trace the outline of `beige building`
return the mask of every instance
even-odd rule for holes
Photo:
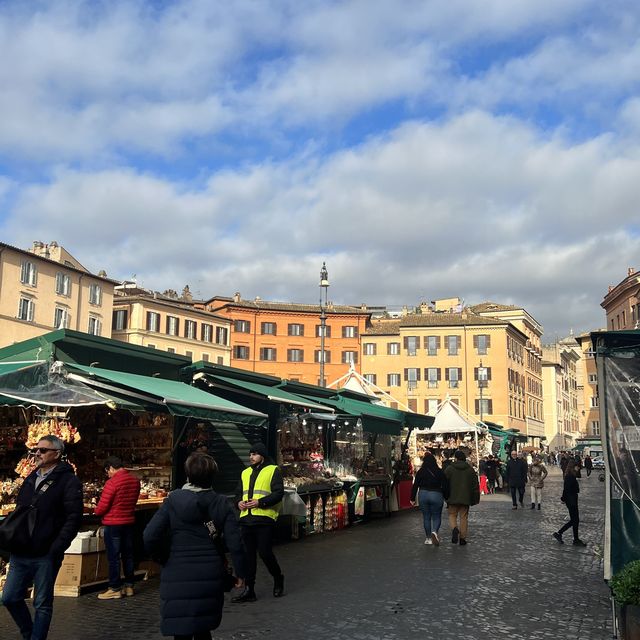
[[[439,404],[448,397],[471,415],[510,428],[516,428],[530,437],[530,442],[538,444],[544,435],[541,376],[537,372],[539,367],[528,357],[532,350],[528,343],[531,337],[508,318],[491,315],[491,309],[507,312],[520,322],[523,315],[529,317],[523,310],[489,303],[461,310],[462,305],[457,298],[420,305],[415,312],[393,319],[383,318],[375,319],[362,337],[362,374],[368,381],[412,410],[433,415]],[[529,391],[528,383],[531,377],[540,382],[539,386]],[[528,372],[536,372],[535,376],[528,376]],[[482,313],[473,312],[477,307]]]
[[[627,271],[627,277],[615,286],[611,285],[601,304],[606,314],[606,326],[608,330],[617,330],[636,329],[640,328],[640,273],[630,266]]]
[[[111,329],[113,290],[117,282],[108,278],[102,270],[97,276],[91,273],[62,247],[54,241],[48,244],[36,241],[29,250],[23,250],[0,242],[0,346],[5,346],[41,335],[55,329],[65,328],[110,338]]]
[[[229,365],[231,352],[230,339],[230,331],[231,323],[229,319],[196,307],[199,303],[193,300],[187,285],[180,296],[175,291],[167,291],[162,294],[140,288],[134,283],[127,282],[115,288],[115,294],[113,302],[113,324],[112,337],[121,341],[157,349],[189,357],[194,361],[202,360],[218,364]]]
[[[544,420],[547,443],[551,450],[563,450],[573,448],[575,442],[580,436],[579,426],[577,364],[581,357],[573,346],[559,343],[543,346],[542,372],[543,376],[544,400]]]
[[[590,333],[585,333],[575,337],[580,349],[581,359],[579,363],[583,371],[583,383],[582,388],[578,379],[578,400],[579,430],[583,438],[599,438],[601,434],[600,413],[598,394],[598,380],[595,353]]]

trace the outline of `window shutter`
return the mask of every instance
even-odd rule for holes
[[[474,413],[477,414],[481,413],[480,412],[480,404],[478,399],[476,399],[475,402],[475,409]]]
[[[441,338],[440,336],[436,336],[436,348],[439,349],[440,349],[441,345]]]
[[[424,349],[428,349],[428,341],[429,337],[428,336],[424,336],[423,339],[423,347]]]
[[[441,369],[439,368],[436,369],[437,373],[437,380],[440,381],[441,381]]]
[[[476,348],[478,347],[478,337],[479,336],[475,335],[473,337],[473,347]]]
[[[456,341],[457,349],[460,349],[461,347],[461,336],[456,336]]]
[[[491,337],[490,335],[486,335],[486,346],[489,347],[490,347],[491,343]]]
[[[474,380],[477,381],[478,379],[478,367],[475,367],[474,370]]]
[[[487,367],[486,369],[487,375],[487,380],[490,381],[491,379],[491,367]]]
[[[403,338],[403,345],[405,350],[408,350],[408,337],[406,336],[404,337]]]
[[[416,368],[416,380],[419,381],[421,380],[421,373],[420,368]]]
[[[462,374],[463,370],[462,368],[458,368],[458,380],[461,381],[462,379]]]
[[[487,405],[488,403],[488,413],[491,415],[493,412],[492,399],[489,399]]]
[[[429,370],[428,368],[424,368],[424,378],[425,380],[429,380],[429,376],[428,374]]]
[[[448,381],[449,381],[450,378],[449,373],[450,369],[449,368],[445,368],[445,380]]]
[[[404,381],[408,381],[409,380],[408,369],[409,368],[405,368],[404,371]]]

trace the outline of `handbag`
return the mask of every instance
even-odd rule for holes
[[[20,554],[29,553],[33,547],[33,535],[37,519],[37,500],[49,487],[53,482],[53,480],[46,480],[35,493],[30,504],[26,505],[18,505],[15,510],[8,515],[0,524],[0,549],[6,552]]]
[[[223,533],[217,528],[213,520],[208,520],[203,523],[208,532],[209,537],[212,541],[223,562],[223,574],[222,579],[224,592],[229,592],[234,588],[236,580],[231,566],[228,560],[225,546]],[[201,511],[204,512],[202,504],[200,502],[198,505]]]

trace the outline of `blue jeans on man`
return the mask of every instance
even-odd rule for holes
[[[443,494],[438,491],[431,491],[423,489],[419,489],[418,496],[418,503],[423,515],[425,533],[428,539],[432,533],[438,533],[441,523],[442,512],[444,501]]]
[[[26,557],[12,554],[10,558],[10,564],[6,582],[2,594],[3,603],[16,623],[23,638],[27,640],[42,640],[46,639],[51,622],[53,611],[54,585],[63,557],[55,557],[48,555],[37,557]],[[34,589],[34,596],[33,605],[35,612],[33,620],[25,600],[29,588],[33,583]]]
[[[108,581],[109,587],[113,590],[121,590],[122,584],[120,566],[120,561],[122,558],[122,568],[124,575],[124,586],[133,586],[134,582],[134,525],[104,525],[104,538],[108,561]]]

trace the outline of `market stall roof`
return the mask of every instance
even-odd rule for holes
[[[159,374],[165,378],[177,380],[181,368],[191,363],[188,357],[120,341],[66,329],[60,329],[0,349],[0,362],[33,361],[39,360],[60,361],[86,365],[96,362],[104,369],[119,370],[142,375],[150,375]]]
[[[131,396],[134,400],[165,405],[172,414],[177,415],[219,421],[224,421],[251,424],[266,424],[266,415],[237,404],[183,383],[174,381],[74,364],[66,364],[70,372],[69,377],[99,389]]]
[[[445,400],[438,408],[431,431],[435,433],[441,433],[484,432],[485,428],[463,417],[457,407],[450,400]]]
[[[280,378],[249,373],[218,365],[210,365],[204,362],[199,362],[188,368],[193,371],[192,380],[204,379],[213,388],[229,389],[238,392],[267,399],[274,402],[324,411],[333,411],[333,409],[305,398],[286,391],[278,386],[281,382]]]

